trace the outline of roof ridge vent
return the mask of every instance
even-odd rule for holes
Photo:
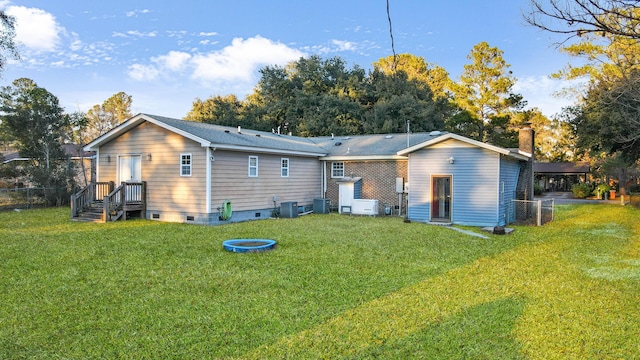
[[[442,132],[437,130],[433,130],[435,131],[432,131],[428,134],[431,136],[438,136],[442,134]]]

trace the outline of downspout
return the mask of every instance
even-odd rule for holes
[[[99,181],[100,177],[100,149],[99,147],[96,151],[95,168],[95,179],[92,180],[96,183]]]
[[[211,188],[212,184],[212,169],[213,157],[211,148],[207,146],[206,151],[206,159],[205,157],[206,165],[206,186],[205,194],[206,198],[206,214],[212,214],[212,192]]]
[[[326,160],[322,161],[322,173],[321,188],[321,192],[322,198],[326,198],[327,187],[326,170]]]
[[[502,205],[500,197],[501,191],[501,183],[502,179],[501,175],[501,171],[503,163],[503,159],[504,155],[500,154],[498,154],[498,158],[497,175],[496,180],[497,178],[496,191],[497,189],[496,204],[497,204],[496,211],[496,215],[497,225],[500,226],[500,212]]]

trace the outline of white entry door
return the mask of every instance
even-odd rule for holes
[[[339,183],[339,213],[342,213],[343,206],[351,207],[354,197],[354,183]]]
[[[118,186],[123,182],[141,182],[141,167],[142,163],[140,155],[123,155],[118,157],[119,161],[118,168]],[[137,192],[127,192],[127,198],[130,202],[132,200],[134,201],[141,199],[134,199],[141,195]]]

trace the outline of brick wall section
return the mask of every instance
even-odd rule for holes
[[[377,199],[379,204],[379,215],[384,214],[384,203],[390,204],[393,210],[393,214],[397,215],[398,195],[395,191],[396,177],[402,177],[406,183],[408,177],[407,160],[390,160],[386,161],[344,161],[344,172],[347,177],[362,177],[362,199]],[[326,197],[330,199],[333,207],[337,209],[339,197],[339,191],[338,178],[331,178],[331,161],[327,161],[326,166],[328,180]],[[405,211],[406,193],[402,198],[403,203],[402,208],[404,214]]]

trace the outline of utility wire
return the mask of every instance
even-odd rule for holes
[[[393,72],[395,75],[397,68],[397,56],[395,51],[394,40],[393,32],[392,27],[392,23],[390,13],[390,9],[389,0],[386,0],[386,8],[389,26],[389,30],[391,41],[391,45],[393,56]]]

